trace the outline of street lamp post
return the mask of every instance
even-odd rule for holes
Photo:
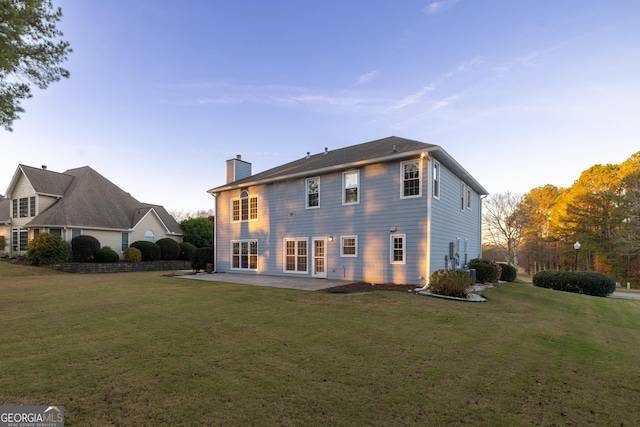
[[[575,254],[574,271],[577,271],[578,259],[578,252],[581,247],[581,245],[579,241],[576,241],[575,245],[574,243]]]

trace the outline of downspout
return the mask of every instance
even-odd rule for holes
[[[482,228],[483,230],[482,223],[482,216],[483,200],[489,196],[487,195],[483,195],[480,197],[479,204],[479,231],[480,229],[479,238],[479,242],[480,246],[479,257],[482,258],[483,256],[482,251],[483,245]]]
[[[427,152],[423,159],[427,166],[426,181],[426,185],[422,186],[426,189],[427,204],[426,202],[426,228],[425,232],[426,242],[426,256],[425,265],[426,273],[425,282],[423,289],[428,288],[431,268],[431,242],[432,210],[432,176],[433,170],[431,162],[432,156]]]
[[[217,274],[217,246],[218,248],[217,241],[217,204],[218,198],[217,200],[218,193],[211,193],[214,198],[214,210],[213,233],[213,237],[212,242],[213,246],[212,250],[213,262],[213,272]]]

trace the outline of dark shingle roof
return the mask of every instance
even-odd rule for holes
[[[333,150],[327,150],[318,154],[311,155],[242,179],[208,190],[212,193],[238,188],[244,185],[260,183],[266,183],[304,175],[309,175],[356,166],[360,164],[373,163],[387,159],[400,158],[404,155],[408,156],[415,155],[419,152],[430,152],[440,161],[466,180],[481,194],[487,194],[485,189],[439,146],[409,139],[392,136],[381,139]]]
[[[19,167],[31,184],[36,193],[56,196],[60,196],[64,195],[72,180],[73,180],[73,176],[62,173],[55,172],[40,168],[36,168],[24,165],[19,165]]]
[[[69,226],[104,229],[127,230],[133,228],[143,216],[153,209],[164,223],[170,233],[182,234],[180,227],[172,216],[168,214],[162,206],[142,203],[137,200],[101,175],[90,167],[84,167],[68,170],[61,174],[41,170],[58,182],[48,187],[42,182],[38,181],[38,189],[46,188],[50,190],[62,185],[68,181],[68,185],[63,193],[63,197],[49,208],[35,217],[27,226]],[[34,172],[39,170],[31,167],[29,181],[35,186],[31,178],[41,179],[45,174]],[[45,194],[57,194],[46,191]]]

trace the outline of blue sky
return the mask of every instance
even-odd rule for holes
[[[0,192],[6,189],[18,163],[59,171],[88,165],[143,202],[162,204],[171,211],[193,211],[212,208],[213,199],[205,190],[225,183],[225,160],[240,153],[258,172],[307,155],[394,135],[440,145],[466,168],[488,191],[522,193],[547,184],[569,187],[582,171],[595,164],[620,163],[640,149],[640,1],[543,0],[533,1],[455,0],[427,1],[408,0],[274,1],[239,0],[111,0],[97,1],[53,0],[64,12],[60,27],[74,50],[66,64],[72,77],[33,94],[12,133],[0,129],[0,143],[5,150],[0,159]]]

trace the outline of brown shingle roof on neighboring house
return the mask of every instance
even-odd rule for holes
[[[64,195],[72,180],[73,180],[73,176],[62,173],[55,172],[40,168],[36,168],[24,165],[19,165],[19,167],[29,181],[36,193],[55,196],[60,196]]]
[[[164,223],[167,229],[167,233],[176,234],[182,234],[180,227],[175,220],[161,206],[141,203],[90,167],[86,166],[65,171],[62,175],[71,178],[62,198],[49,208],[35,217],[28,225],[29,227],[42,226],[54,227],[65,226],[117,230],[130,230],[138,223],[138,212],[145,214],[153,209]],[[60,179],[59,185],[65,179]],[[43,174],[31,174],[35,176]]]

